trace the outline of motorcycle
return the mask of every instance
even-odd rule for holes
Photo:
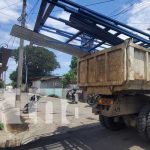
[[[68,91],[66,95],[66,99],[70,100],[72,104],[73,103],[77,103],[75,100],[75,96],[77,89],[72,89]]]

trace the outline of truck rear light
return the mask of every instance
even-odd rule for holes
[[[112,105],[113,103],[113,99],[103,98],[102,97],[99,101],[99,104],[102,105]]]

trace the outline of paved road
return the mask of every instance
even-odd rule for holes
[[[119,131],[109,131],[100,126],[90,128],[86,128],[71,132],[60,135],[55,135],[50,137],[44,138],[19,148],[15,148],[15,150],[64,150],[150,150],[150,141],[149,143],[142,140],[139,137],[134,129],[126,129]]]

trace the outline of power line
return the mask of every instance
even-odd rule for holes
[[[109,15],[109,16],[114,15],[114,14],[119,12],[120,11],[120,7],[118,7],[118,8],[112,11]],[[124,6],[125,5],[131,1],[129,0],[126,2],[125,2]]]
[[[0,13],[6,16],[7,17],[15,17],[4,13],[0,11]]]
[[[15,36],[12,42],[11,48],[13,49],[14,43],[16,38]]]
[[[129,11],[132,6],[137,2],[140,0],[136,0],[135,2],[131,4],[127,7],[116,14],[111,16],[111,17],[115,17],[119,15],[121,15]]]
[[[18,2],[14,3],[10,5],[8,5],[5,7],[0,8],[0,10],[2,10],[10,7],[19,3],[20,3],[22,2]]]
[[[12,40],[13,36],[11,36],[7,43],[9,46],[10,41]]]
[[[84,6],[88,6],[86,7],[90,6],[97,5],[110,2],[115,1],[116,0],[105,0],[107,1],[103,1],[89,4],[83,5]],[[54,11],[53,12],[53,13],[58,12],[63,10],[56,10]],[[36,14],[37,14],[37,13],[36,12]]]
[[[29,16],[36,7],[39,1],[40,0],[37,0],[31,9],[27,14],[28,14],[28,18]]]
[[[146,6],[142,9],[136,12],[137,13],[138,13],[144,10],[144,9],[149,7],[150,5],[150,4],[148,5],[144,5]],[[143,4],[141,7],[144,6]]]
[[[38,4],[39,0],[37,0],[34,5],[29,12],[28,14],[27,12],[28,17],[27,15],[28,20],[27,23],[28,24],[30,20],[32,15],[34,14],[32,13]],[[29,16],[30,16],[30,17],[29,18]]]
[[[136,2],[140,1],[141,0],[136,0],[135,2],[131,4],[127,7],[121,11],[114,15],[110,16],[111,17],[116,17],[120,15],[122,15],[128,12],[129,10],[130,12],[130,8],[134,6]],[[140,7],[147,6],[145,8],[149,7],[150,3],[149,5],[145,4],[140,4],[136,7],[138,8],[142,8]],[[144,10],[142,9],[136,12],[137,13],[138,13]]]
[[[85,5],[83,6],[91,6],[101,4],[111,2],[116,0],[107,0],[105,1],[104,1],[93,3]]]

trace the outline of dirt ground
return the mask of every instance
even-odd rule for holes
[[[106,129],[101,126],[98,119],[98,116],[92,114],[91,108],[87,104],[79,102],[78,104],[72,104],[67,101],[66,113],[67,123],[62,123],[62,104],[64,100],[48,97],[42,97],[40,101],[37,104],[34,109],[38,112],[36,114],[34,110],[30,114],[30,118],[25,113],[24,117],[25,121],[29,123],[29,131],[24,132],[14,135],[16,136],[13,140],[19,142],[18,147],[12,148],[8,148],[6,149],[19,150],[77,150],[150,150],[150,142],[146,142],[141,139],[138,135],[135,129],[129,128],[122,130],[114,132]],[[22,108],[26,104],[28,100],[31,95],[22,94],[22,102],[21,104]],[[52,122],[45,123],[46,119],[46,109],[51,110],[49,113],[52,117]],[[11,99],[12,95],[10,93],[6,96],[9,97],[9,106],[13,104]],[[0,140],[4,139],[2,134]],[[49,106],[46,106],[48,102]],[[37,119],[34,117],[37,116]]]
[[[63,134],[56,135],[47,137],[41,139],[18,148],[12,149],[13,150],[150,150],[150,142],[146,142],[140,139],[138,135],[137,134],[136,130],[129,128],[127,128],[123,130],[113,132],[106,129],[99,125],[95,126],[96,127],[87,128],[85,124],[84,128],[71,132],[67,132]]]
[[[89,104],[79,102],[78,104],[73,104],[68,101],[64,99],[53,98],[51,97],[42,96],[40,100],[34,106],[29,113],[30,114],[21,114],[22,118],[23,121],[28,125],[28,129],[24,131],[25,130],[20,130],[17,134],[13,124],[13,128],[12,129],[12,125],[8,128],[5,129],[5,131],[0,131],[2,137],[0,140],[0,146],[2,147],[6,146],[9,147],[22,145],[38,139],[42,137],[49,136],[61,133],[61,134],[70,131],[74,130],[74,128],[78,129],[85,125],[92,126],[92,124],[99,124],[98,117],[93,114],[91,108],[87,105]],[[5,120],[7,123],[10,122],[18,121],[18,119],[15,119],[17,115],[18,114],[14,108],[15,98],[15,94],[13,93],[8,92],[4,94],[6,98],[3,102],[3,107],[2,112],[5,117]],[[21,113],[23,109],[23,108],[28,101],[32,94],[28,94],[24,93],[22,94],[21,109]]]

